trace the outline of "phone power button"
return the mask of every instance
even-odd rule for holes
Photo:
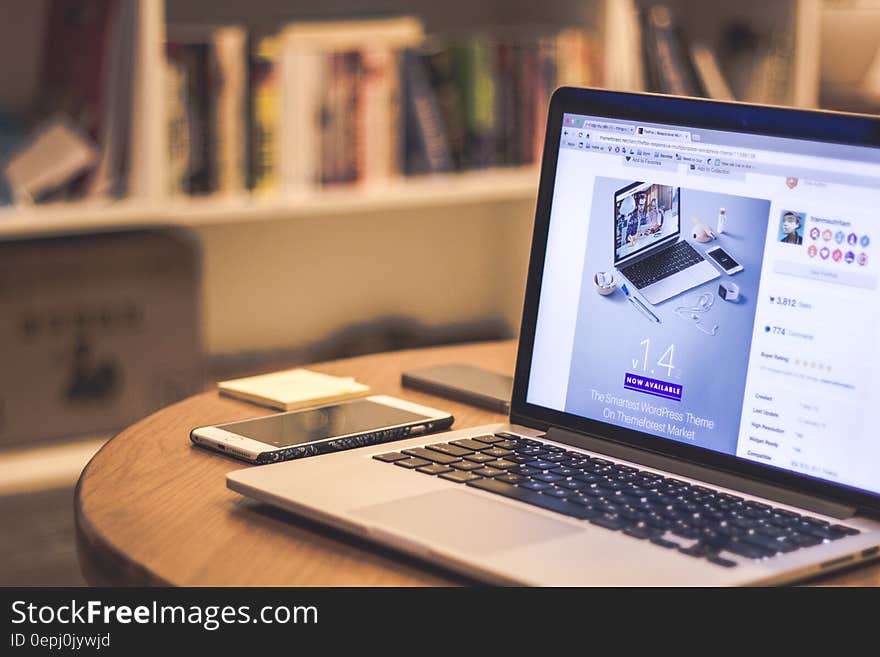
[[[411,436],[417,436],[425,433],[426,428],[425,425],[418,425],[411,427],[409,434]]]

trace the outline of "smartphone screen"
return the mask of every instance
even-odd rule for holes
[[[367,400],[356,400],[335,405],[268,416],[222,425],[221,429],[280,448],[288,447],[345,435],[366,432],[428,419],[427,416]]]
[[[706,253],[715,260],[724,270],[729,270],[739,265],[734,259],[721,248],[717,248]]]

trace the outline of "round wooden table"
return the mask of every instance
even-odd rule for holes
[[[268,414],[273,411],[220,396],[214,391],[197,395],[156,412],[117,435],[99,451],[84,470],[77,486],[75,505],[78,554],[84,577],[94,585],[274,586],[394,586],[467,584],[468,579],[240,496],[225,487],[225,473],[248,465],[192,446],[188,437],[191,428]],[[515,358],[515,342],[440,347],[373,355],[307,366],[323,373],[354,376],[371,387],[375,394],[389,394],[453,412],[456,428],[506,421],[505,416],[402,388],[399,381],[403,370],[434,364],[464,362],[501,372],[512,372]],[[872,565],[822,579],[820,583],[880,586],[880,565]]]

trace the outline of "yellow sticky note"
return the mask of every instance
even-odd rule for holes
[[[370,387],[358,382],[352,377],[338,377],[300,368],[225,381],[218,383],[218,388],[221,394],[281,410],[290,410],[340,401],[363,396],[369,393]]]

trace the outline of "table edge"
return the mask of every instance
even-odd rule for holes
[[[121,432],[108,440],[92,457],[83,469],[77,481],[74,492],[74,517],[77,558],[81,572],[90,586],[126,586],[171,587],[172,583],[157,575],[146,566],[131,557],[118,548],[89,521],[83,509],[81,488],[88,472],[95,460],[107,446],[121,434]]]

